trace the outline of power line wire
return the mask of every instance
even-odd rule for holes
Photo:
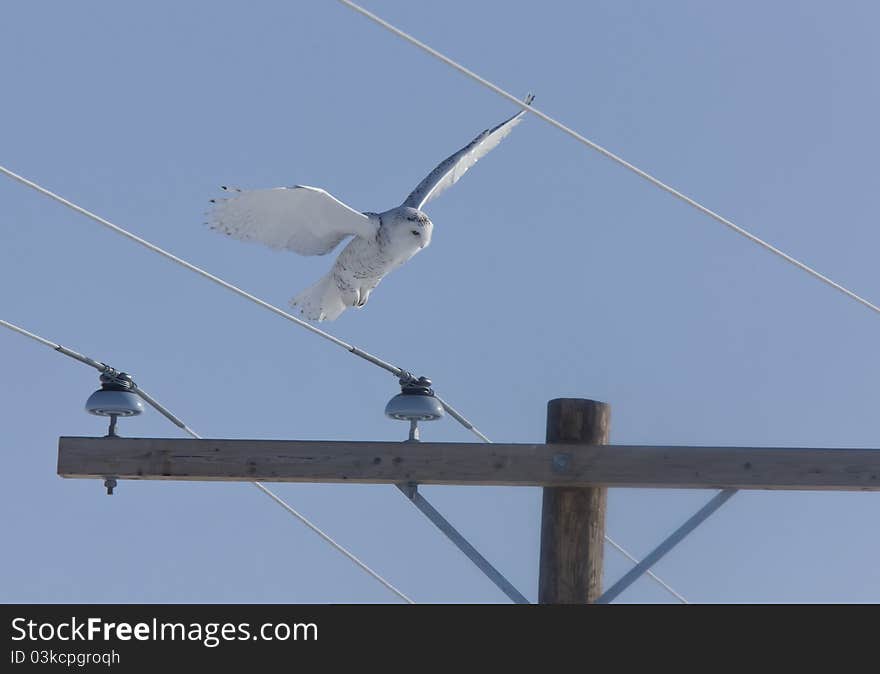
[[[644,572],[658,583],[684,605],[689,603],[685,597],[684,597],[668,584],[656,575],[649,569]],[[641,564],[640,560],[639,560],[628,552],[616,542],[606,535],[604,539],[628,559],[637,566]]]
[[[338,0],[343,4],[512,102],[656,186],[833,288],[879,314],[880,307],[727,219],[598,144],[592,141],[536,108],[525,104],[513,95],[350,0]],[[178,257],[5,168],[0,166],[1,172],[142,245],[273,312],[299,325],[399,377],[410,373],[339,339],[328,333],[315,327]],[[454,419],[486,442],[492,442],[452,406],[440,399],[441,403]],[[0,321],[5,327],[40,341],[39,337],[4,321]],[[646,572],[680,600],[686,603],[684,598],[651,572]],[[254,483],[282,504],[294,515],[300,515],[259,483]],[[637,560],[606,535],[606,540],[632,560]],[[361,563],[352,556],[352,560]]]
[[[266,487],[258,482],[251,483],[269,496],[314,532],[389,589],[409,603],[415,603],[371,569],[355,556]],[[0,325],[94,368],[102,372],[110,368],[105,364],[90,358],[4,320],[0,318]],[[161,414],[194,438],[201,439],[201,437],[139,386],[135,386],[135,391],[149,404]],[[522,596],[468,543],[471,553],[464,552],[474,562],[474,554],[482,561],[477,564],[486,574],[485,565],[493,573],[486,573],[498,586],[500,578],[508,596],[516,596],[515,601],[521,602]],[[462,542],[466,540],[444,519],[447,527],[453,531],[453,536],[443,527],[437,527],[463,551]],[[688,603],[684,597],[651,571],[647,570],[647,574],[683,603]],[[640,562],[606,534],[605,540],[636,564]],[[492,443],[491,439],[476,430],[480,437],[487,443]]]
[[[251,483],[343,555],[393,593],[409,604],[416,603],[363,562],[356,556],[336,541],[280,497],[260,482],[254,481]],[[102,372],[114,369],[105,364],[78,353],[4,320],[0,319],[0,325],[49,347],[82,363],[89,365]],[[167,409],[137,385],[132,390],[164,416],[196,440],[203,438],[181,421]]]
[[[604,540],[615,548],[635,564],[639,569],[639,573],[633,576],[633,581],[643,574],[647,575],[659,584],[682,603],[687,604],[688,602],[680,593],[675,590],[652,571],[648,568],[642,567],[642,562],[635,557],[614,540],[606,533],[604,536]],[[485,442],[490,443],[494,442],[486,436],[482,436]]]
[[[0,165],[0,172],[52,199],[141,245],[239,295],[295,323],[399,377],[413,377],[410,373],[309,324],[263,300],[165,250],[32,181]],[[105,366],[63,346],[54,344],[36,335],[5,321],[0,321],[4,326],[53,348],[64,354],[100,370]],[[437,400],[452,417],[465,428],[487,443],[493,442],[448,402],[437,396]],[[144,399],[173,423],[192,435],[193,431],[147,395]],[[666,586],[653,572],[647,571],[649,576]],[[463,552],[467,553],[455,539],[450,537]],[[360,565],[359,560],[352,555],[352,561]],[[606,534],[606,540],[618,547]],[[308,527],[312,526],[306,519],[302,520]],[[439,528],[445,535],[450,536],[444,529]],[[315,529],[323,538],[324,532]],[[291,508],[292,514],[299,515]],[[491,574],[490,580],[496,581]]]
[[[528,603],[524,596],[520,593],[420,494],[415,486],[411,487],[397,486],[428,518],[443,533],[509,597],[517,603]],[[327,542],[385,585],[386,581],[298,512],[259,482],[251,482],[258,488],[301,521]],[[4,320],[0,319],[1,325],[103,372],[113,368],[39,336]],[[200,435],[186,425],[166,408],[135,384],[133,390],[160,413],[195,439],[202,439]],[[410,603],[414,603],[388,583],[387,587]],[[486,442],[491,442],[485,435],[477,431]],[[466,419],[462,418],[464,423],[469,424]]]
[[[515,96],[373,13],[350,0],[338,0],[339,2],[480,84],[565,133],[579,142],[596,151],[659,188],[760,246],[794,266],[879,314],[880,307],[859,295],[724,217],[605,148],[548,115],[532,105],[526,104]]]
[[[359,357],[389,372],[400,379],[414,378],[410,372],[340,339],[327,332],[316,327],[203,269],[132,233],[125,229],[1,165],[1,173],[73,210],[177,264],[266,309],[325,339]],[[449,414],[464,427],[482,439],[486,438],[477,428],[449,403],[441,400],[441,403]]]
[[[738,225],[607,149],[546,114],[532,105],[527,105],[517,97],[373,13],[350,0],[338,0],[344,5],[499,95],[558,129],[576,140],[699,211],[801,270],[880,315],[880,307]],[[619,583],[626,581],[632,582],[641,573],[646,573],[662,585],[682,602],[687,603],[683,597],[649,570],[651,560],[647,559],[640,562],[606,536],[606,540],[637,564]],[[729,495],[718,503],[718,508],[736,491],[732,491]],[[668,538],[661,547],[669,542]]]
[[[445,535],[494,583],[516,603],[529,603],[520,593],[419,493],[415,487],[411,489],[397,486],[416,506]],[[385,580],[335,541],[270,490],[257,481],[252,483],[331,545],[368,573],[384,584]],[[0,319],[0,324],[8,328],[102,372],[112,369],[108,366],[39,336],[4,320]],[[134,390],[150,405],[173,423],[195,439],[201,439],[200,435],[190,428],[136,384]],[[414,603],[390,584],[386,584],[388,588],[410,603]],[[487,437],[476,429],[474,429],[485,442],[491,442]],[[461,417],[463,424],[470,424],[467,420]]]
[[[40,336],[26,330],[18,326],[1,319],[0,320],[0,325],[36,341],[41,344],[57,350],[60,346]]]
[[[117,233],[239,295],[308,330],[399,377],[411,377],[410,372],[345,342],[326,332],[292,315],[244,290],[134,234],[125,229],[1,165],[0,172],[34,190],[99,223]],[[472,72],[359,6],[346,0],[339,0],[362,14],[449,64],[504,96],[510,98],[525,109],[531,108],[503,90],[484,80]],[[440,397],[436,396],[443,407],[458,423],[485,442],[492,443],[490,439],[449,403]],[[648,569],[647,574],[682,601],[686,600]],[[606,540],[633,561],[637,560],[606,535]],[[542,113],[532,110],[569,133],[574,133]],[[192,434],[191,430],[169,417],[174,423]],[[163,407],[150,403],[163,414]],[[319,530],[315,530],[320,535],[325,535]],[[290,507],[292,514],[297,513]],[[582,139],[591,145],[590,141]]]
[[[649,569],[688,535],[737,493],[737,489],[728,488],[720,491],[705,505],[672,533],[659,545],[633,567],[608,589],[596,600],[597,604],[610,603],[624,591],[644,573],[650,573]]]
[[[313,326],[163,249],[34,182],[0,165],[0,171],[19,182],[153,251],[239,295],[295,323],[392,373],[403,381],[415,378],[411,373],[343,341],[328,333]],[[463,538],[460,534],[450,535],[451,524],[447,527],[438,526],[438,520],[429,514],[433,509],[422,496],[419,501],[413,501],[427,517],[503,591],[508,592],[510,585],[469,543],[462,544]],[[455,420],[482,440],[488,442],[489,438],[448,402],[438,397],[438,401]],[[193,435],[193,432],[163,407],[147,397],[147,401],[176,425]],[[100,370],[103,365],[59,346],[59,350]],[[518,601],[522,600],[522,595],[517,593],[508,595]],[[298,516],[292,508],[285,507]],[[22,331],[30,337],[34,334]],[[351,558],[356,563],[361,563],[355,558]],[[316,529],[323,538],[323,533]],[[499,583],[499,577],[504,581]]]

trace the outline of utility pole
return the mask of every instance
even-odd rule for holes
[[[194,439],[103,437],[60,437],[58,451],[58,473],[61,477],[96,479],[115,485],[121,480],[247,481],[405,485],[411,499],[418,484],[543,487],[539,602],[555,604],[594,604],[601,594],[607,488],[618,487],[724,490],[652,553],[624,580],[627,586],[718,507],[734,490],[753,489],[880,491],[880,449],[744,447],[717,446],[609,445],[610,407],[606,403],[581,399],[552,399],[547,406],[546,443],[465,443]],[[623,590],[623,578],[608,591],[615,597]]]
[[[539,588],[539,604],[575,604],[594,603],[602,593],[603,556],[607,494],[606,487],[544,487],[543,492]],[[555,399],[548,402],[546,440],[547,444],[604,445],[608,443],[610,424],[610,405],[586,399]],[[569,453],[559,453],[553,458],[559,470],[565,471],[572,458]],[[577,452],[579,447],[571,447],[571,452]]]

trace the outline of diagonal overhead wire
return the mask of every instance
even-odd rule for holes
[[[636,565],[637,573],[629,572],[629,585],[642,575],[646,574],[679,601],[684,604],[690,603],[683,596],[653,572],[650,567],[657,560],[651,561],[651,564],[646,564],[635,557],[614,540],[607,533],[603,535],[605,541],[621,553]],[[485,436],[485,442],[492,443],[491,439]],[[463,550],[467,556],[468,553]]]
[[[623,167],[658,188],[759,246],[788,263],[876,313],[880,314],[880,306],[865,298],[709,208],[628,161],[548,115],[532,105],[527,105],[514,95],[363,7],[350,0],[337,0],[342,4],[419,49],[563,132],[575,140]],[[679,542],[689,530],[706,518],[700,515],[713,512],[727,501],[737,491],[724,489],[719,495],[680,527],[644,559],[641,563],[606,536],[606,540],[637,564],[611,589],[618,593],[645,572],[683,602],[687,601],[650,571],[650,566]],[[612,598],[609,591],[600,599],[608,601]]]
[[[1,165],[0,172],[34,190],[91,219],[119,234],[284,318],[401,378],[413,377],[411,373],[353,345],[349,344],[322,330],[138,236]],[[768,248],[872,308],[880,314],[880,309],[742,229],[601,147],[488,81],[349,0],[339,0],[344,4],[477,81],[600,152],[688,202],[743,234]],[[448,402],[437,396],[444,409],[462,426],[487,443],[493,442]],[[682,596],[648,569],[644,571],[680,601],[687,603]],[[634,562],[639,561],[606,534],[605,540]],[[253,483],[278,501],[294,515],[299,515],[258,483]],[[170,416],[172,421],[195,437],[193,432]],[[474,560],[462,545],[450,537],[462,551]],[[164,409],[147,399],[160,413]],[[485,559],[477,554],[484,564],[491,567]],[[16,330],[34,337],[31,332]]]
[[[338,0],[339,2],[454,69],[539,118],[586,146],[627,169],[656,187],[664,191],[801,270],[880,315],[880,306],[868,300],[726,218],[595,142],[591,140],[533,106],[525,103],[512,94],[373,13],[350,0]]]
[[[445,535],[510,597],[517,603],[527,603],[524,597],[481,555],[420,495],[414,490],[410,495],[408,487],[398,486],[423,512],[427,510],[442,521],[444,526],[439,527]],[[408,603],[415,603],[387,581],[264,485],[258,482],[251,483],[259,489],[350,560]],[[94,368],[101,372],[109,368],[106,365],[4,320],[0,318],[0,325]],[[635,564],[640,573],[634,576],[630,582],[634,581],[642,572],[646,574],[682,603],[688,603],[685,598],[648,568],[642,568],[642,563],[606,534],[605,540]],[[136,391],[146,402],[193,438],[202,438],[140,387],[136,387]],[[488,443],[493,442],[487,436],[480,434],[483,440]]]
[[[597,604],[610,603],[630,586],[644,573],[650,573],[650,568],[664,556],[737,493],[737,489],[727,488],[720,491],[705,505],[640,561],[633,559],[635,565],[596,600]]]
[[[1,173],[88,218],[181,266],[307,330],[402,379],[413,378],[412,374],[408,371],[344,341],[325,331],[320,329],[301,319],[199,267],[134,234],[129,231],[1,165]],[[446,411],[460,424],[478,437],[485,440],[486,436],[449,403],[438,398]]]
[[[666,590],[682,604],[689,604],[688,600],[668,584],[651,571],[649,567],[641,573],[645,573]],[[606,535],[605,540],[634,564],[636,568],[640,568],[641,562],[613,540]],[[633,579],[633,583],[641,574]]]
[[[409,604],[416,603],[326,533],[260,482],[255,481],[251,483],[339,552],[397,596]],[[44,338],[7,321],[0,319],[0,325],[29,338],[102,372],[113,371],[111,367]],[[135,384],[132,390],[160,413],[195,439],[203,438],[142,389]]]
[[[527,599],[464,538],[419,492],[416,485],[397,486],[411,501],[446,536],[498,587],[515,603],[529,603]],[[260,482],[255,481],[251,483],[259,489],[350,560],[393,592],[409,603],[415,603],[392,585],[282,499]],[[34,340],[59,352],[96,369],[102,373],[113,369],[103,363],[90,358],[4,320],[0,319],[0,325]],[[193,438],[202,439],[199,435],[136,384],[133,390],[150,405]],[[491,442],[487,437],[481,434],[486,442]]]
[[[30,180],[0,165],[0,172],[28,187],[75,211],[191,271],[299,325],[362,358],[401,378],[413,378],[411,373],[341,340],[205,270],[177,256]],[[452,417],[465,428],[487,443],[493,442],[448,402],[437,396],[437,400]],[[443,527],[438,528],[485,573],[491,565],[480,554],[471,554],[472,546],[462,544],[460,534],[452,535]],[[509,582],[495,569],[487,576],[509,596],[523,595],[509,592]],[[64,354],[100,369],[103,365],[60,346],[52,346]],[[174,423],[192,435],[191,430],[173,417],[163,412],[164,408],[145,399]],[[4,326],[37,340],[43,339],[34,334],[3,321]],[[651,571],[647,571],[648,575],[665,587],[669,587]],[[608,541],[621,550],[620,546],[606,536]],[[43,340],[46,345],[52,345],[48,340]],[[298,516],[291,507],[291,513]]]
[[[395,375],[402,381],[415,378],[411,373],[343,341],[328,333],[294,316],[142,238],[34,182],[0,165],[1,172],[32,189],[99,223],[117,233],[237,294],[295,323]],[[520,593],[511,590],[512,586],[502,575],[459,534],[452,529],[451,525],[445,526],[438,524],[442,518],[423,496],[412,501],[428,518],[443,533],[504,592],[516,602],[524,599]],[[438,397],[437,399],[448,413],[465,428],[485,442],[489,442],[489,438],[449,403]],[[100,369],[103,365],[66,350],[61,352]],[[166,415],[171,421],[192,435],[191,431],[172,416]],[[32,333],[16,328],[22,334],[36,338]],[[294,516],[300,516],[293,509],[285,505]],[[163,406],[155,405],[156,409],[165,414]],[[316,534],[325,535],[316,529]],[[354,558],[355,563],[360,563]]]

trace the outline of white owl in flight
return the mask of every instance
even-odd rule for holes
[[[524,110],[500,124],[479,134],[473,141],[438,165],[399,206],[380,213],[355,211],[322,189],[302,185],[245,191],[223,187],[232,197],[213,200],[208,223],[214,230],[244,241],[256,241],[276,249],[287,249],[303,255],[325,255],[347,237],[354,236],[339,255],[330,271],[316,283],[293,298],[289,303],[305,318],[316,321],[335,320],[347,307],[364,307],[373,290],[386,275],[407,261],[431,242],[433,223],[422,210],[427,203],[453,184],[474,164],[499,144],[522,119]],[[534,97],[529,95],[524,101],[529,105]]]

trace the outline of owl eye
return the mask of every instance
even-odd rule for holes
[[[420,234],[421,233],[417,230],[411,230],[411,233],[416,236],[419,236]]]

